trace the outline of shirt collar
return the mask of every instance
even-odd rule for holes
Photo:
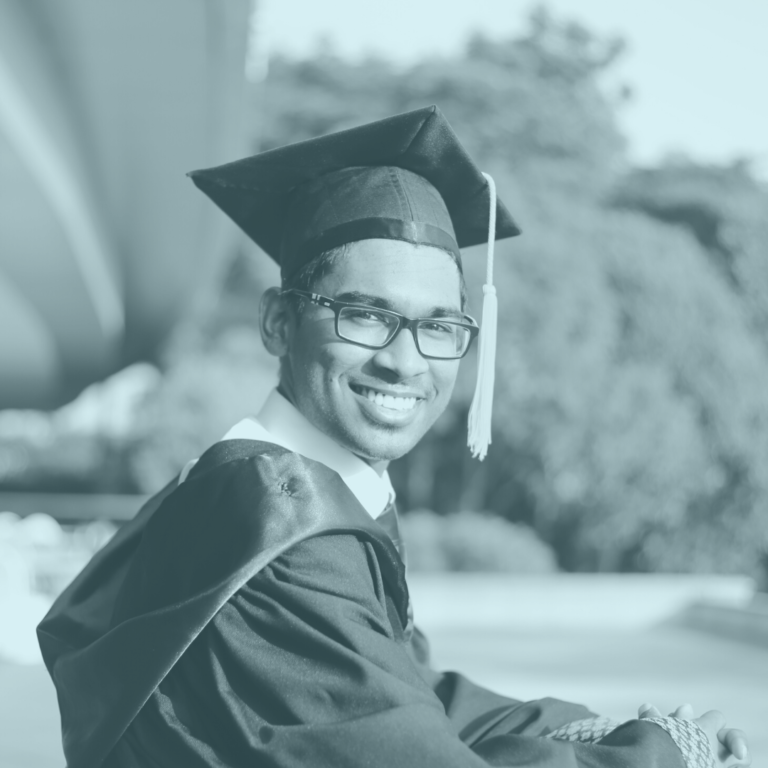
[[[374,518],[378,517],[395,495],[387,471],[380,476],[371,466],[335,441],[316,427],[275,389],[269,395],[257,416],[243,419],[229,430],[222,439],[253,439],[276,444],[312,460],[318,461],[336,472],[349,488],[369,514]]]

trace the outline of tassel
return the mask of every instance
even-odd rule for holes
[[[468,421],[468,444],[473,456],[481,461],[486,457],[491,440],[492,403],[494,387],[498,310],[496,290],[493,284],[493,267],[496,226],[496,190],[494,181],[489,174],[483,173],[489,185],[490,199],[489,227],[487,253],[487,269],[486,282],[482,289],[484,293],[479,343],[477,381]]]

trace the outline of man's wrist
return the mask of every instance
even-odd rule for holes
[[[700,725],[693,720],[683,719],[672,717],[664,717],[660,718],[644,718],[642,722],[652,723],[660,727],[668,733],[682,753],[687,768],[715,768],[715,757],[713,753],[709,738]]]
[[[546,737],[552,739],[585,743],[595,743],[621,725],[619,721],[603,716],[587,718],[571,722],[547,734]]]

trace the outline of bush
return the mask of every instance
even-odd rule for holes
[[[487,571],[521,573],[550,573],[557,570],[556,561],[552,550],[527,526],[511,523],[501,518],[482,513],[464,512],[441,516],[427,510],[419,510],[404,516],[401,521],[408,558],[409,568],[415,571]]]

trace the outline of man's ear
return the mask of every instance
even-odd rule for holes
[[[263,343],[269,353],[277,357],[282,357],[287,354],[296,319],[292,308],[286,298],[282,296],[280,288],[273,287],[265,290],[260,303],[260,330]]]

